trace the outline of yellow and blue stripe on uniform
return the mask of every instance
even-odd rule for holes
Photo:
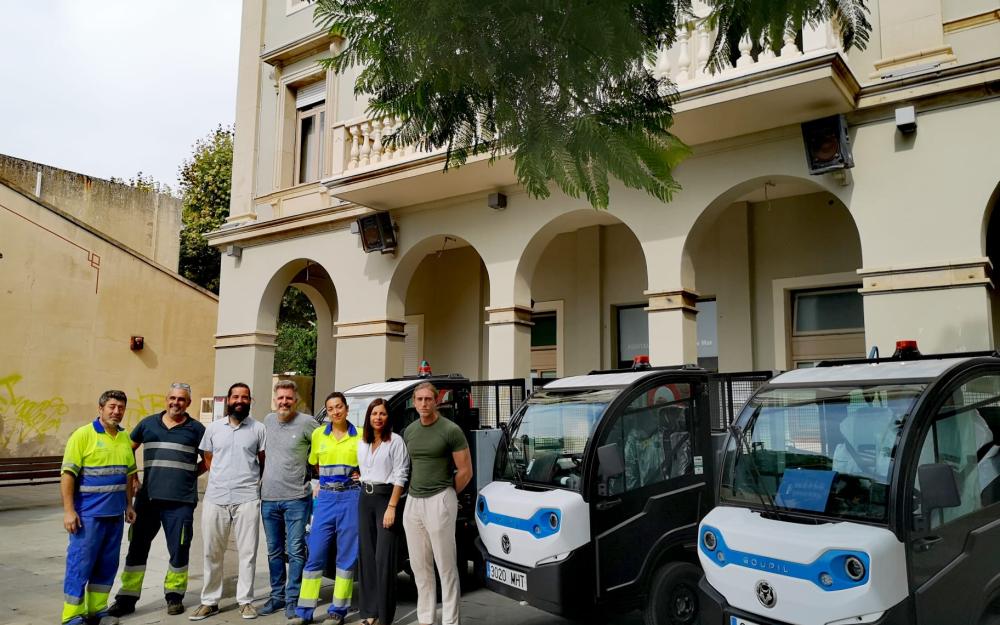
[[[114,437],[106,431],[98,419],[74,431],[67,443],[61,470],[75,476],[77,484],[74,500],[74,507],[80,519],[81,527],[69,537],[64,584],[64,603],[61,622],[72,625],[83,624],[88,617],[99,617],[106,614],[108,599],[118,566],[120,546],[124,527],[123,517],[127,502],[127,484],[129,476],[137,472],[131,441],[122,427]]]
[[[354,425],[348,424],[347,435],[338,440],[332,435],[332,423],[313,431],[309,462],[320,467],[320,493],[315,506],[313,521],[309,537],[308,560],[304,568],[296,615],[311,622],[318,601],[322,577],[326,564],[328,549],[331,541],[336,541],[336,567],[334,591],[328,613],[342,618],[346,615],[351,603],[354,571],[358,553],[358,498],[360,490],[350,476],[359,471],[357,456],[359,434]]]

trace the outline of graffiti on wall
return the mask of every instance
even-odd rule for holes
[[[7,453],[14,455],[28,455],[46,448],[48,440],[56,433],[69,408],[61,396],[53,396],[42,400],[18,395],[16,387],[22,379],[21,375],[14,373],[0,379],[0,455]]]
[[[62,396],[55,395],[45,398],[29,397],[25,394],[19,394],[17,387],[23,380],[23,376],[15,372],[0,378],[0,457],[22,457],[34,455],[62,454],[68,432],[59,437],[59,430],[70,411],[70,406]],[[127,392],[128,402],[122,426],[130,430],[145,416],[165,410],[165,397],[161,394],[147,393],[137,388],[134,392]],[[82,421],[70,425],[75,428],[96,416],[96,404],[93,411],[74,416]]]
[[[165,396],[163,394],[145,393],[137,389],[135,393],[127,393],[128,401],[125,415],[122,421],[122,426],[130,430],[142,420],[146,416],[166,410]]]

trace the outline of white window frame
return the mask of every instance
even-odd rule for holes
[[[326,104],[324,99],[322,104],[317,103],[306,108],[296,110],[295,123],[295,137],[293,146],[294,152],[293,179],[293,186],[318,182],[323,176],[323,164],[326,147],[325,126],[327,125],[325,121]],[[311,117],[314,119],[318,144],[315,157],[315,180],[301,180],[302,168],[301,154],[302,140],[302,125],[304,120]]]

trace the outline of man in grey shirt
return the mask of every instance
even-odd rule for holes
[[[277,412],[266,415],[264,422],[268,443],[268,459],[263,473],[261,494],[263,523],[267,542],[271,592],[269,600],[257,611],[262,615],[272,614],[284,608],[287,618],[294,617],[306,556],[305,529],[311,513],[311,491],[307,471],[312,432],[318,424],[310,415],[296,411],[299,398],[295,381],[283,380],[274,384],[274,399]]]
[[[266,434],[263,424],[249,417],[251,401],[250,389],[246,384],[238,383],[230,387],[227,397],[227,417],[209,424],[200,445],[209,474],[202,513],[202,533],[204,544],[203,588],[200,605],[188,618],[196,622],[218,613],[223,584],[223,559],[230,533],[233,529],[239,558],[237,593],[240,615],[245,619],[255,619],[258,613],[252,603],[261,507],[259,492],[259,483],[264,460]]]

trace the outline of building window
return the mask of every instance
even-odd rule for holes
[[[557,312],[542,312],[532,314],[531,343],[531,364],[532,376],[536,378],[557,378],[557,355],[558,345]]]
[[[314,182],[320,179],[321,175],[324,150],[325,124],[325,83],[321,81],[299,88],[296,93],[295,178],[295,184]]]
[[[618,353],[617,364],[618,368],[631,368],[635,355],[649,355],[649,338],[647,313],[643,304],[617,307],[617,339]]]
[[[811,367],[824,360],[839,360],[863,357],[865,352],[863,297],[858,291],[860,285],[796,291],[791,292],[792,314],[791,351],[792,361],[795,368]]]
[[[315,4],[315,0],[286,0],[286,15],[290,15]]]
[[[698,366],[711,371],[719,371],[718,323],[717,301],[712,299],[697,301],[697,362]]]
[[[799,336],[820,333],[843,332],[856,332],[864,330],[864,319],[862,297],[857,287],[820,290],[821,291],[803,291],[793,292],[793,305],[794,335]]]

